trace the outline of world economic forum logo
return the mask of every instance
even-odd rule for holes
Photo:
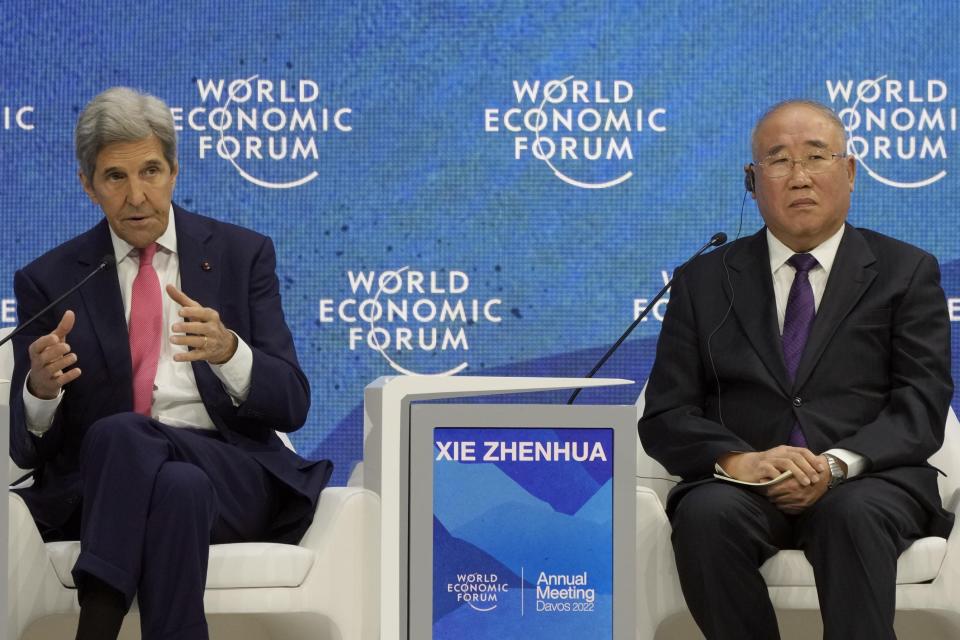
[[[499,598],[508,593],[510,589],[509,584],[501,580],[495,572],[485,573],[476,572],[472,573],[457,573],[455,582],[447,582],[447,592],[453,595],[458,603],[465,603],[474,610],[485,614],[496,609],[499,603]]]
[[[633,177],[641,139],[667,132],[667,110],[664,106],[640,104],[633,83],[620,79],[609,82],[581,79],[570,75],[558,80],[512,80],[513,105],[505,108],[489,107],[484,110],[484,132],[506,134],[512,138],[513,160],[520,162],[532,160],[538,161],[557,178],[569,185],[584,189],[603,189],[618,186]]]
[[[913,189],[930,186],[947,176],[948,144],[957,130],[957,109],[948,102],[949,88],[945,81],[938,79],[897,79],[885,74],[875,78],[858,80],[850,79],[826,80],[826,88],[829,99],[848,132],[847,152],[854,156],[869,176],[881,183],[894,188]]]
[[[318,323],[322,326],[341,326],[346,329],[343,336],[350,352],[366,348],[379,354],[392,369],[403,375],[455,375],[469,366],[465,359],[452,367],[429,373],[414,370],[423,368],[423,356],[445,355],[464,359],[470,348],[472,332],[481,325],[501,323],[501,298],[480,299],[471,294],[471,278],[467,272],[457,269],[425,271],[406,267],[378,272],[370,270],[352,270],[345,272],[349,293],[339,298],[320,298]]]
[[[290,189],[307,184],[319,175],[316,166],[320,158],[320,146],[331,136],[353,131],[351,108],[338,105],[333,106],[322,103],[319,83],[311,79],[275,80],[254,75],[246,78],[199,78],[195,80],[200,104],[188,108],[178,107],[171,108],[176,127],[197,133],[196,148],[199,159],[225,161],[245,180],[260,187],[271,189]]]

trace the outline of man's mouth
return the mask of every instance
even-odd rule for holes
[[[816,201],[810,198],[801,198],[791,202],[790,207],[801,207],[814,206],[817,204]]]

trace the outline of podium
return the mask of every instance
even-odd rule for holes
[[[440,575],[431,569],[440,552],[434,529],[434,500],[443,501],[445,495],[430,489],[437,472],[448,482],[446,462],[481,462],[492,459],[525,482],[536,484],[538,463],[543,471],[559,477],[556,464],[586,465],[602,488],[590,505],[573,504],[607,527],[606,553],[609,570],[569,571],[547,567],[543,558],[532,564],[532,574],[507,583],[497,573],[461,573],[447,585],[451,597],[479,598],[478,589],[489,596],[472,607],[476,612],[500,605],[496,615],[505,616],[509,607],[521,606],[515,629],[528,628],[535,613],[543,620],[584,620],[604,606],[608,618],[600,634],[590,637],[629,638],[634,637],[635,539],[634,495],[636,448],[636,408],[629,406],[416,403],[422,401],[534,392],[569,388],[632,384],[627,380],[611,379],[406,376],[380,378],[366,387],[364,399],[364,462],[359,475],[364,486],[380,494],[381,501],[380,596],[380,637],[384,640],[426,640],[438,636],[432,607],[450,607],[453,600],[436,600],[430,586]],[[533,491],[550,493],[551,487],[542,486]],[[514,574],[522,575],[524,567],[513,567]],[[465,474],[480,469],[461,466]],[[478,486],[467,478],[463,487]],[[607,508],[606,520],[596,511]],[[501,598],[491,603],[490,593]],[[493,615],[476,620],[492,621]],[[605,591],[599,602],[594,596]]]

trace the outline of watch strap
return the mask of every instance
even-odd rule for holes
[[[834,455],[827,454],[823,454],[827,460],[831,477],[827,488],[833,488],[845,480],[845,475],[839,462]]]

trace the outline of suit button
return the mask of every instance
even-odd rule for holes
[[[794,397],[792,403],[794,407],[799,407],[802,405],[802,401],[801,397],[797,396],[798,397]]]

